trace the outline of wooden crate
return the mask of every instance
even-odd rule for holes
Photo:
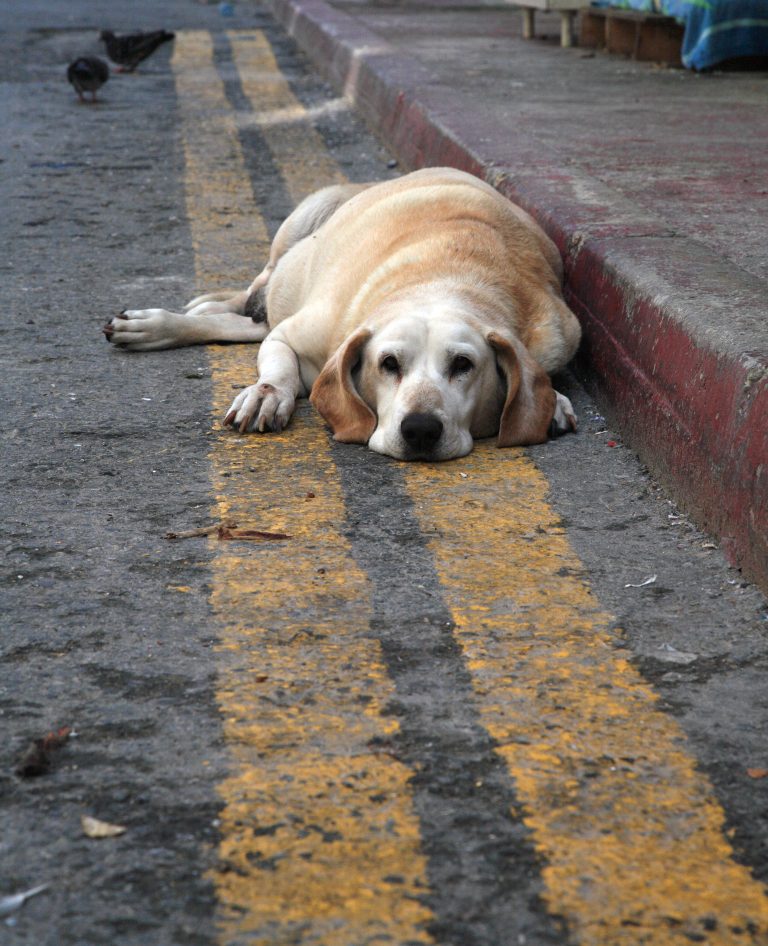
[[[683,27],[670,16],[619,9],[589,7],[581,9],[579,20],[579,46],[604,49],[609,52],[625,55],[637,60],[661,62],[669,65],[680,66],[683,34]]]

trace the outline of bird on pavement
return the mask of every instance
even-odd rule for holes
[[[162,44],[175,38],[175,33],[164,30],[146,32],[137,32],[118,36],[109,30],[105,30],[100,33],[100,39],[105,43],[107,55],[120,68],[116,71],[133,72],[141,61],[147,58]]]
[[[67,68],[67,79],[74,87],[82,103],[86,101],[83,92],[91,92],[91,102],[96,102],[96,91],[109,79],[109,68],[106,62],[100,58],[93,56],[82,56],[73,61]]]

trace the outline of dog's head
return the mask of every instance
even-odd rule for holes
[[[311,401],[333,430],[336,441],[368,444],[371,450],[405,460],[447,460],[470,453],[474,439],[497,435],[499,447],[545,442],[555,409],[556,396],[546,372],[533,360],[521,343],[512,336],[489,327],[460,311],[431,312],[429,305],[417,312],[407,311],[391,314],[380,326],[358,328],[329,359],[312,388]]]

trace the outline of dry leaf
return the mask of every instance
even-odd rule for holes
[[[81,817],[81,824],[84,832],[89,838],[98,839],[115,837],[121,835],[126,831],[126,827],[113,824],[99,820],[90,816],[85,815]]]
[[[165,534],[165,538],[169,540],[174,540],[198,537],[202,537],[216,534],[222,526],[219,524],[197,528],[178,532],[169,532]],[[223,524],[223,528],[235,528],[238,524],[233,521],[228,521]]]
[[[755,779],[760,779],[768,777],[768,769],[764,768],[750,768],[746,770],[749,777]]]
[[[218,528],[217,536],[219,540],[246,540],[250,541],[267,540],[283,540],[292,538],[289,534],[251,529],[244,529],[230,528],[226,526],[222,526]]]

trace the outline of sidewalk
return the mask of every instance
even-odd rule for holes
[[[695,519],[720,538],[729,557],[764,587],[768,586],[768,73],[731,72],[701,75],[558,46],[559,19],[537,16],[537,39],[521,39],[521,12],[502,5],[420,1],[270,0],[272,10],[333,85],[348,95],[396,153],[404,168],[449,164],[477,173],[534,215],[558,245],[566,261],[566,293],[586,332],[577,371],[633,449]]]

